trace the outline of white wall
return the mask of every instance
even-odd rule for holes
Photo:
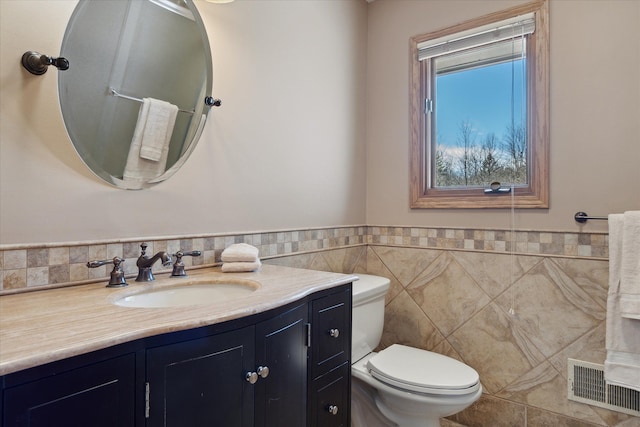
[[[591,221],[581,228],[573,219],[574,212],[583,211],[597,215],[640,209],[640,43],[640,2],[633,0],[550,0],[550,104],[550,210],[516,210],[515,227],[524,229],[607,231],[607,221]],[[369,5],[368,45],[367,184],[367,224],[466,227],[510,227],[510,210],[409,210],[408,129],[409,38],[424,33],[526,2],[518,0],[432,0],[424,1],[402,0],[377,0]]]
[[[0,244],[86,241],[98,239],[176,235],[363,224],[365,219],[365,149],[366,3],[360,0],[340,1],[240,0],[223,6],[197,1],[209,35],[214,61],[214,96],[223,99],[223,107],[211,111],[202,139],[184,167],[169,180],[149,190],[132,192],[115,189],[95,178],[76,155],[64,129],[57,100],[57,70],[53,69],[42,76],[32,76],[20,66],[20,56],[29,49],[55,56],[59,53],[65,25],[77,1],[1,0],[0,5],[0,144]]]

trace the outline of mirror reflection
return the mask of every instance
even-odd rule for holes
[[[66,128],[79,155],[94,173],[107,182],[120,188],[141,189],[162,181],[172,175],[184,162],[195,146],[204,125],[209,107],[204,101],[211,93],[212,75],[210,50],[204,26],[192,0],[80,0],[68,24],[62,44],[61,55],[70,61],[69,69],[58,74],[60,103]]]

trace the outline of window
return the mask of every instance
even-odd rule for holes
[[[512,205],[521,208],[548,208],[548,13],[546,0],[540,0],[411,39],[412,66],[410,92],[411,103],[410,162],[411,208],[506,208]]]

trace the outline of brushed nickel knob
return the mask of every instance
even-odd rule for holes
[[[269,368],[266,366],[259,366],[256,371],[257,375],[261,377],[262,378],[266,378],[269,374]]]
[[[258,378],[258,374],[255,372],[247,372],[245,375],[245,380],[251,384],[255,384],[257,382]]]
[[[337,415],[338,411],[338,406],[336,405],[329,405],[327,408],[327,410],[330,414],[335,415]]]
[[[329,331],[329,335],[334,338],[338,338],[339,336],[339,330],[337,329],[330,329]]]

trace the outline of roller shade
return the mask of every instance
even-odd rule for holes
[[[490,44],[531,34],[535,32],[535,13],[528,13],[530,14],[521,15],[501,21],[453,34],[419,43],[417,46],[418,50],[418,60],[424,60],[446,54]]]

